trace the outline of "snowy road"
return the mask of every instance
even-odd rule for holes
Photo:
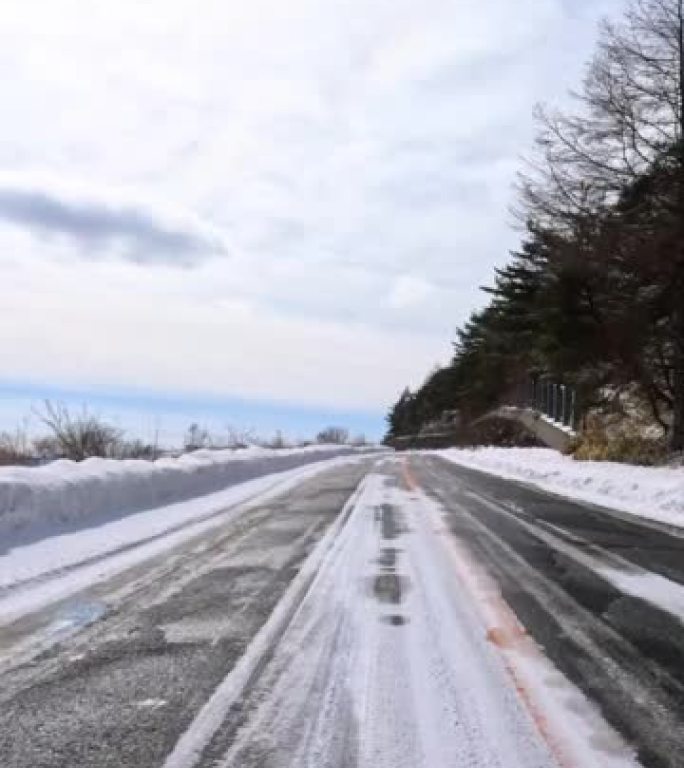
[[[519,768],[680,768],[684,763],[684,540],[672,532],[639,524],[427,456],[354,459],[308,475],[263,498],[253,499],[182,540],[167,542],[71,591],[20,615],[0,612],[0,765],[21,768],[73,766],[200,767]]]

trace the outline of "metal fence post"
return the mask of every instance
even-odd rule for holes
[[[549,385],[548,380],[545,379],[543,385],[543,394],[542,411],[545,415],[547,413],[549,396]]]
[[[576,408],[577,398],[576,391],[574,388],[571,393],[571,427],[576,431],[578,426],[577,421]]]
[[[547,380],[545,384],[545,404],[544,413],[548,416],[551,405],[552,397],[552,392],[551,383]]]
[[[576,430],[579,428],[578,397],[576,389],[564,383],[553,381],[550,376],[538,373],[529,376],[525,387],[522,382],[518,390],[521,401],[524,405],[546,416],[555,422]]]
[[[555,384],[555,402],[554,415],[553,417],[555,422],[559,421],[559,416],[561,404],[561,392],[559,384]]]
[[[561,384],[561,422],[565,427],[566,419],[566,388],[564,384]]]

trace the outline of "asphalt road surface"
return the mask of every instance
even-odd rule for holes
[[[224,767],[495,768],[684,767],[684,538],[680,533],[455,466],[428,454],[357,458],[312,476],[275,496],[244,505],[223,524],[20,619],[3,622],[0,603],[0,766],[11,768],[195,768]]]

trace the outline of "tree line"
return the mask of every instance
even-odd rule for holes
[[[180,451],[170,446],[160,447],[157,433],[153,443],[126,436],[125,431],[84,406],[78,411],[71,410],[63,403],[47,400],[32,409],[32,414],[44,430],[38,435],[32,434],[28,427],[28,421],[13,431],[0,431],[0,466],[39,464],[58,459],[81,461],[89,458],[132,459],[156,460],[164,455],[177,455]],[[256,447],[278,449],[319,445],[344,445],[352,447],[363,447],[371,444],[362,433],[352,435],[346,427],[331,425],[320,430],[313,439],[289,440],[279,429],[270,437],[259,436],[254,430],[227,425],[220,432],[212,432],[196,422],[190,424],[182,439],[182,452]]]
[[[576,387],[586,407],[599,402],[606,390],[635,387],[677,452],[684,448],[684,0],[632,0],[619,23],[603,22],[597,48],[580,90],[573,94],[572,110],[537,110],[538,132],[534,152],[519,180],[516,213],[524,228],[522,243],[504,268],[496,270],[493,286],[485,289],[490,301],[458,331],[450,364],[433,372],[416,392],[405,390],[388,415],[389,437],[412,434],[446,410],[455,409],[468,421],[505,402],[528,374],[544,374]]]

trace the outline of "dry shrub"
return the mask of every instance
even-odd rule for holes
[[[657,465],[665,462],[669,459],[665,429],[656,422],[650,409],[636,386],[610,392],[601,407],[594,409],[586,415],[583,431],[568,451],[578,460],[613,461],[641,465]]]
[[[71,413],[65,405],[45,400],[42,409],[35,409],[35,413],[51,433],[46,442],[58,456],[76,461],[81,461],[90,457],[115,457],[121,447],[123,432],[117,428],[107,423],[84,408],[81,413]]]
[[[338,426],[329,426],[317,433],[316,440],[319,444],[346,444],[349,440],[349,432],[346,428]]]
[[[646,436],[636,427],[628,425],[618,431],[605,429],[598,427],[588,428],[577,440],[570,451],[576,460],[611,461],[640,465],[658,465],[666,462],[669,455],[665,436],[659,437]]]
[[[533,433],[522,424],[515,421],[498,416],[491,416],[472,423],[465,429],[460,430],[458,444],[474,446],[517,447],[540,447],[544,445]]]
[[[25,428],[20,428],[13,432],[0,432],[0,465],[20,465],[30,463],[32,454],[30,441]]]

